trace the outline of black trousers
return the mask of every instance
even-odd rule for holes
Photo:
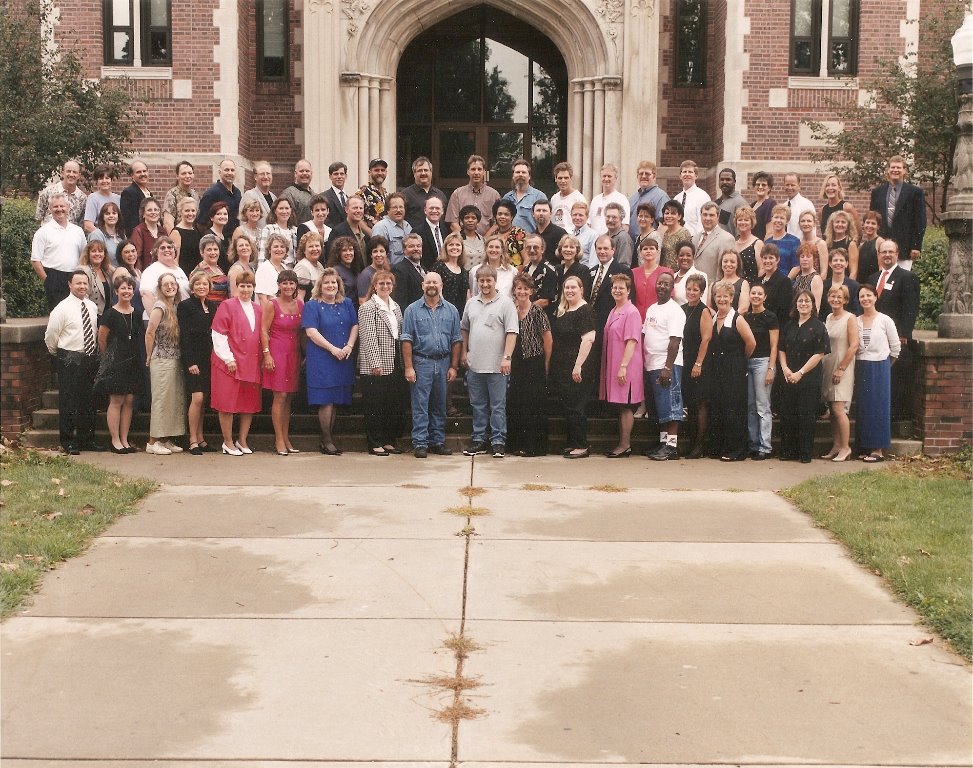
[[[891,416],[892,420],[909,419],[913,416],[914,378],[914,358],[915,350],[918,346],[916,340],[908,340],[902,347],[900,355],[891,371]]]
[[[511,452],[521,451],[531,456],[547,455],[548,451],[548,425],[546,379],[543,354],[527,359],[516,356],[513,362],[510,378],[510,386],[507,393],[507,449]]]
[[[365,415],[365,428],[368,447],[375,448],[393,444],[402,435],[404,426],[404,417],[407,407],[406,389],[402,370],[396,369],[392,374],[384,376],[363,375],[359,378]]]
[[[71,272],[68,272],[44,268],[47,276],[44,282],[44,289],[49,312],[68,296],[70,292],[69,287]]]
[[[820,364],[796,385],[784,382],[781,386],[780,420],[781,426],[781,458],[789,458],[812,459],[816,424],[821,397],[822,375],[822,366]]]
[[[566,421],[567,449],[581,449],[588,448],[586,407],[590,398],[591,390],[590,384],[586,381],[579,383],[574,382],[569,372],[566,376],[559,377],[557,384],[557,389],[562,410]]]
[[[95,424],[95,410],[92,397],[92,389],[98,366],[98,355],[86,355],[81,352],[71,352],[59,349],[56,357],[59,392],[59,428],[61,445],[65,448],[71,445],[81,448],[93,442]]]

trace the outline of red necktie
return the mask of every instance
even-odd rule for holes
[[[889,271],[883,270],[882,274],[878,283],[876,291],[876,298],[880,298],[884,290],[887,278]]]

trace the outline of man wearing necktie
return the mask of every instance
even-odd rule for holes
[[[912,261],[920,257],[926,226],[926,206],[922,189],[905,181],[906,169],[904,158],[897,155],[889,159],[887,167],[887,181],[873,189],[870,198],[870,209],[879,213],[882,217],[878,234],[884,238],[890,238],[897,243],[899,254],[899,265],[907,270],[911,269]]]
[[[337,161],[330,165],[328,169],[331,185],[324,193],[329,205],[329,214],[324,223],[328,226],[334,228],[344,220],[348,196],[344,189],[347,178],[347,167],[345,163]]]
[[[70,275],[69,286],[70,294],[51,311],[45,337],[45,343],[50,353],[55,356],[59,390],[59,426],[61,446],[68,455],[78,455],[81,450],[104,451],[105,447],[94,443],[95,411],[92,401],[92,388],[98,365],[96,338],[97,330],[97,307],[87,296],[89,288],[88,276],[80,269]]]
[[[444,206],[441,200],[436,197],[429,197],[426,202],[424,208],[424,219],[412,230],[422,238],[422,265],[428,271],[432,269],[440,255],[445,237],[449,232],[449,228],[443,220]]]
[[[694,237],[700,233],[702,229],[700,214],[702,206],[711,200],[710,196],[696,184],[697,178],[697,164],[691,160],[681,162],[680,171],[680,180],[682,184],[682,190],[674,196],[680,203],[683,209],[683,219],[684,225]]]
[[[891,392],[891,409],[893,419],[910,417],[912,413],[914,343],[912,337],[919,306],[919,281],[912,272],[902,267],[899,261],[899,247],[893,239],[883,240],[878,252],[879,271],[867,278],[867,282],[876,287],[876,310],[890,317],[895,324],[902,347],[900,355],[892,369]]]

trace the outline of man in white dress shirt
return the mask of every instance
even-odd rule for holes
[[[815,204],[800,193],[800,181],[797,173],[788,173],[784,176],[783,187],[788,199],[785,204],[790,210],[790,216],[787,227],[787,232],[801,239],[802,235],[799,225],[801,214],[806,211],[810,211],[816,214]]]
[[[700,211],[704,203],[712,201],[710,197],[706,192],[696,185],[697,177],[697,164],[691,160],[686,160],[681,163],[680,170],[680,178],[682,185],[682,190],[672,197],[682,205],[684,212],[684,225],[695,238],[702,230],[702,225],[700,217]]]
[[[54,193],[48,198],[47,205],[51,218],[34,233],[31,254],[31,265],[35,272],[43,283],[49,312],[70,294],[68,285],[71,273],[78,267],[81,253],[86,245],[86,237],[82,228],[68,220],[69,203],[65,193]]]
[[[98,319],[96,305],[87,296],[89,288],[88,276],[80,269],[69,275],[69,295],[51,310],[45,336],[45,343],[51,355],[55,356],[59,388],[59,429],[61,446],[68,455],[78,455],[81,450],[104,451],[105,447],[94,443],[95,413],[91,393],[98,366],[97,344],[96,340]]]

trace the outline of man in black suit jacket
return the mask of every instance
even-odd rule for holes
[[[342,162],[338,161],[331,164],[328,169],[332,186],[323,192],[327,200],[329,208],[329,214],[324,224],[333,228],[339,225],[345,218],[345,209],[347,201],[351,195],[344,190],[345,183],[347,178],[347,166]]]
[[[876,310],[889,316],[895,324],[902,346],[901,354],[892,369],[891,382],[891,405],[893,418],[906,418],[912,416],[913,372],[913,343],[912,336],[918,312],[920,291],[918,280],[915,275],[898,264],[899,248],[894,240],[885,240],[878,251],[879,271],[868,278],[867,282],[876,287],[877,295]]]
[[[413,231],[404,237],[403,246],[405,258],[394,266],[392,270],[395,277],[395,285],[392,297],[403,310],[415,301],[423,297],[422,284],[425,272],[421,264],[422,254],[422,239]]]
[[[130,175],[133,182],[121,192],[119,210],[120,208],[121,227],[129,237],[140,221],[139,213],[142,202],[146,199],[153,196],[148,187],[148,171],[147,166],[143,161],[135,160],[130,165]]]
[[[328,258],[330,257],[331,245],[340,237],[350,237],[356,242],[356,259],[362,269],[368,262],[366,257],[369,249],[370,238],[364,226],[364,200],[356,194],[349,197],[346,207],[346,217],[333,227],[326,245]]]
[[[441,200],[436,197],[431,197],[426,201],[424,209],[425,217],[418,225],[414,227],[413,232],[419,235],[422,241],[422,265],[427,271],[433,268],[439,256],[441,244],[450,232],[450,228],[443,220],[444,207]],[[434,229],[439,229],[439,237],[438,244],[434,233]]]
[[[625,274],[632,278],[632,273],[630,268],[617,262],[614,257],[615,251],[612,239],[609,235],[600,235],[595,242],[595,249],[599,264],[591,269],[592,285],[590,302],[597,319],[597,334],[598,340],[595,344],[600,348],[600,339],[610,313],[615,306],[615,301],[611,294],[612,276],[618,274]],[[631,289],[630,300],[634,303],[636,297],[633,281]]]
[[[888,160],[887,173],[888,180],[871,191],[870,209],[879,213],[882,218],[879,235],[884,238],[890,238],[897,243],[900,257],[907,268],[911,268],[911,261],[919,258],[926,226],[926,208],[923,191],[917,186],[904,181],[905,175],[905,160],[897,155]]]

